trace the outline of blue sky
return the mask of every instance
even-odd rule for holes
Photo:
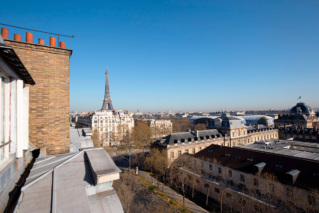
[[[302,96],[302,101],[313,107],[319,107],[319,24],[319,0],[297,1],[260,1],[256,0],[248,1],[203,1],[199,0],[161,1],[126,1],[122,0],[112,1],[17,1],[1,0],[0,22],[34,29],[70,35],[74,34],[75,38],[63,38],[67,48],[74,49],[70,61],[70,110],[87,111],[101,108],[104,95],[105,71],[108,66],[111,97],[115,109],[127,109],[134,112],[138,109],[142,111],[213,111],[222,109],[233,110],[266,109],[277,109],[288,108],[296,104],[298,96]],[[49,35],[34,33],[34,40],[40,37],[45,39],[48,45]],[[8,27],[11,36],[21,30]],[[26,31],[21,31],[23,38]]]

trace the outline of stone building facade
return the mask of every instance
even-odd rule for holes
[[[186,158],[190,163],[186,166],[179,169],[178,176],[182,177],[186,175],[185,183],[195,191],[214,201],[221,203],[231,211],[242,210],[239,212],[294,212],[298,209],[301,212],[317,212],[319,209],[318,202],[319,196],[316,192],[319,186],[317,180],[317,174],[316,172],[319,167],[319,162],[315,159],[309,161],[309,157],[318,158],[318,154],[304,152],[303,149],[300,151],[290,150],[278,152],[273,152],[269,149],[264,150],[256,148],[252,149],[247,149],[243,146],[234,148],[212,145],[197,153]],[[308,147],[317,152],[318,147]],[[290,144],[283,142],[285,147]]]
[[[119,145],[121,140],[128,134],[131,132],[134,126],[134,120],[131,113],[127,111],[119,110],[103,110],[101,111],[97,111],[93,113],[86,114],[79,117],[77,122],[77,126],[84,126],[92,128],[93,132],[97,131],[102,141],[102,145],[105,146]]]
[[[146,119],[147,123],[151,129],[152,133],[152,138],[158,139],[167,135],[171,134],[173,129],[173,122],[172,124],[171,120],[153,119]]]
[[[55,37],[50,37],[50,46],[44,44],[44,39],[39,39],[39,44],[33,43],[33,37],[31,33],[27,33],[26,42],[21,41],[21,35],[14,34],[15,41],[8,38],[4,39],[5,43],[13,48],[37,83],[35,86],[30,87],[30,123],[29,128],[30,132],[29,141],[38,148],[45,148],[48,155],[52,155],[69,152],[69,60],[73,50],[65,48],[64,42],[60,42],[60,47],[56,47]]]
[[[268,128],[264,126],[258,126],[258,128],[251,126],[245,126],[243,120],[226,114],[214,119],[213,125],[214,129],[205,130],[199,131],[183,132],[179,133],[173,133],[155,142],[154,147],[165,151],[168,161],[169,165],[176,159],[180,156],[185,153],[194,154],[209,146],[213,144],[222,146],[231,147],[242,144],[251,144],[256,141],[272,139],[278,139],[278,129]]]
[[[289,112],[282,114],[278,115],[278,117],[275,121],[275,123],[276,127],[292,125],[294,125],[298,128],[302,129],[307,128],[315,128],[317,127],[318,119],[313,109],[305,104],[306,103],[299,102],[289,110]]]

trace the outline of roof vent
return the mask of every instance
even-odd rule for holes
[[[264,162],[260,162],[262,163],[255,164],[253,167],[255,171],[259,173],[262,172],[262,171],[266,165],[266,163]]]
[[[290,170],[290,171],[286,173],[288,180],[290,183],[294,184],[296,180],[297,179],[299,174],[300,174],[300,171],[296,169],[294,169]]]

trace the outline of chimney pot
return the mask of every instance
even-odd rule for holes
[[[55,47],[56,45],[56,38],[54,37],[50,37],[50,46]]]
[[[26,32],[26,42],[31,43],[33,43],[33,34],[29,32]]]
[[[6,28],[1,28],[1,35],[3,38],[4,39],[9,39],[9,30]]]
[[[65,42],[60,42],[60,48],[65,48]]]
[[[14,40],[19,41],[21,41],[21,35],[19,34],[14,34]]]
[[[45,45],[45,43],[44,39],[40,38],[38,40],[38,44],[43,45]]]

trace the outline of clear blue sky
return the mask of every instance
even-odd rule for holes
[[[224,0],[218,1],[185,0],[175,1],[128,1],[82,1],[23,1],[1,0],[0,22],[40,30],[64,34],[75,35],[74,39],[64,38],[67,48],[74,49],[70,61],[70,110],[87,111],[101,108],[104,94],[105,70],[108,65],[111,96],[115,109],[127,109],[134,112],[138,109],[142,111],[211,111],[223,109],[232,110],[265,109],[272,108],[276,109],[292,107],[297,101],[297,97],[302,96],[302,101],[313,107],[319,107],[319,1],[315,0],[285,1],[271,0],[231,1]],[[35,33],[34,38],[43,37],[48,45],[49,35]],[[11,37],[20,30],[9,28]]]

